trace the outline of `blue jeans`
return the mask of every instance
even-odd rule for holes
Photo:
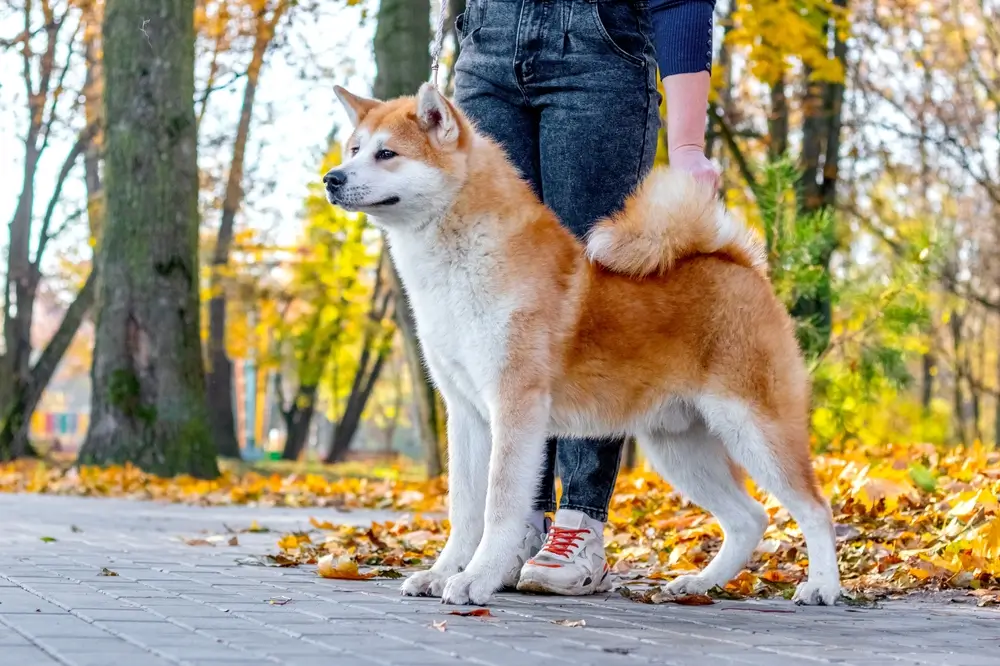
[[[502,144],[516,168],[568,228],[582,240],[598,219],[617,210],[652,166],[656,150],[659,123],[655,57],[648,14],[643,0],[469,0],[465,14],[460,19],[461,53],[455,67],[455,101],[480,130]],[[619,466],[623,440],[563,439],[550,441],[535,509],[554,511],[554,476],[556,459],[564,486],[559,508],[581,510],[597,520],[605,521]]]

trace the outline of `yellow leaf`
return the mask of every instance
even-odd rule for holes
[[[332,523],[328,521],[324,521],[320,522],[315,517],[310,517],[309,521],[312,526],[318,529],[325,530],[332,530],[336,529]]]
[[[325,578],[351,580],[366,580],[375,576],[376,572],[365,574],[359,572],[357,563],[348,557],[342,557],[335,560],[333,555],[325,555],[319,559],[318,566],[318,571],[319,575]]]

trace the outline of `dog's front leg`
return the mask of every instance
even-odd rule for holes
[[[529,385],[508,383],[509,390],[502,390],[496,408],[491,410],[492,447],[490,456],[488,486],[486,497],[484,534],[466,570],[451,577],[445,586],[441,601],[454,604],[485,604],[493,593],[501,587],[505,572],[509,570],[517,554],[517,547],[524,534],[524,523],[537,490],[543,458],[543,450],[550,409],[550,397],[547,390],[534,389]]]
[[[490,445],[489,425],[468,401],[453,391],[444,390],[447,415],[449,470],[449,520],[452,531],[439,557],[431,569],[413,574],[404,581],[401,590],[404,595],[441,597],[448,578],[467,567],[482,537]]]

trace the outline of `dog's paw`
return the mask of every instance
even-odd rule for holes
[[[709,579],[700,574],[696,575],[685,575],[679,576],[665,586],[664,590],[667,594],[676,595],[703,594],[717,585],[717,582]]]
[[[792,599],[795,604],[802,605],[818,605],[833,606],[842,594],[842,589],[839,582],[835,582],[807,580],[798,586]]]
[[[401,594],[405,596],[424,596],[441,597],[449,577],[448,572],[430,570],[417,572],[409,576],[401,585]]]
[[[495,591],[501,587],[501,582],[496,576],[467,571],[456,574],[448,579],[441,597],[442,603],[461,605],[485,605]]]

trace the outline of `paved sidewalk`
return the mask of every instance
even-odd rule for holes
[[[237,558],[273,551],[276,534],[239,534],[240,546],[190,546],[181,540],[249,525],[252,520],[277,531],[307,528],[309,516],[361,524],[390,514],[306,509],[205,508],[126,501],[0,494],[0,665],[152,666],[174,664],[213,666],[378,664],[408,666],[447,664],[644,666],[648,664],[796,666],[800,664],[985,666],[1000,664],[1000,611],[938,602],[889,602],[882,609],[798,608],[787,602],[725,602],[706,607],[637,604],[613,595],[577,599],[500,595],[491,607],[494,618],[456,617],[434,599],[401,599],[397,582],[320,580],[310,568],[284,569],[237,565]],[[585,620],[585,626],[560,626],[556,620]],[[104,567],[119,573],[116,577],[98,575]],[[281,606],[267,601],[291,599]]]

